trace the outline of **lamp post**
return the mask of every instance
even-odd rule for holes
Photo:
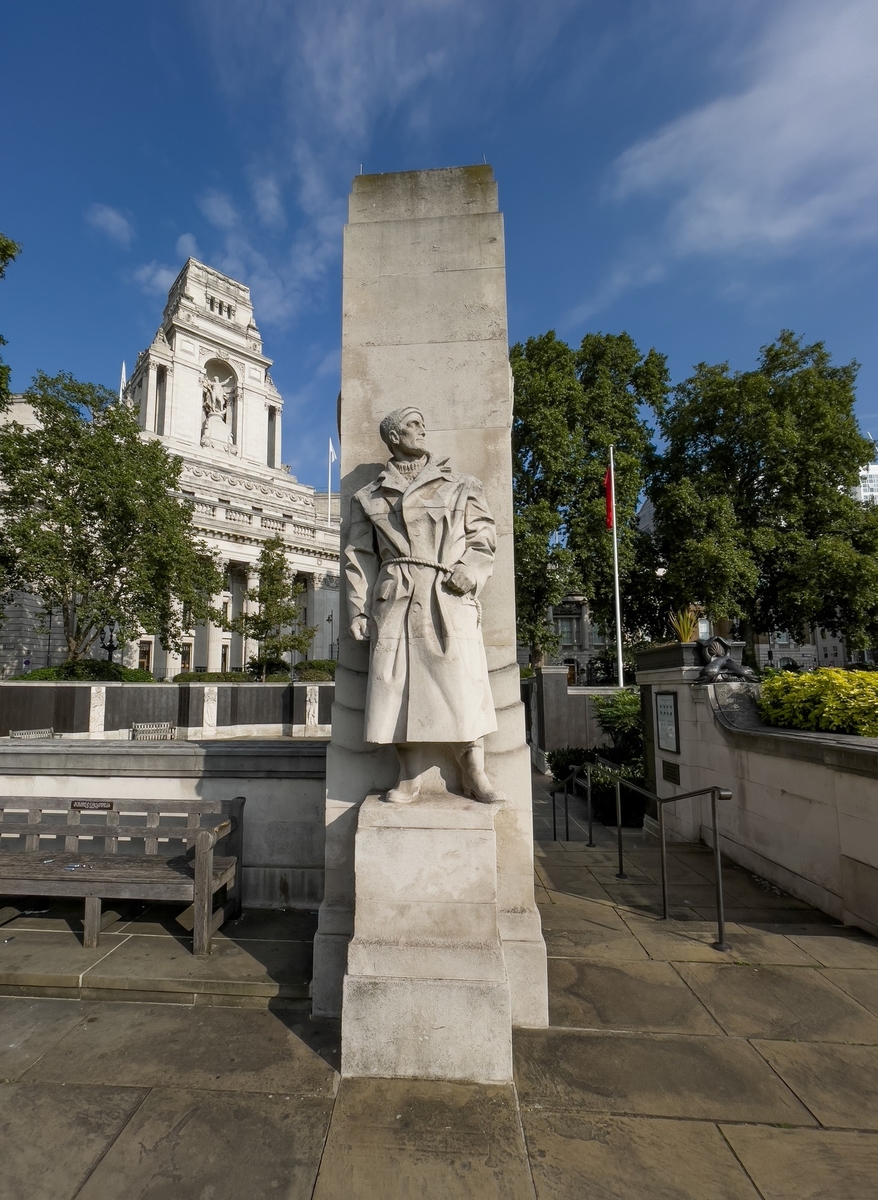
[[[100,634],[100,643],[102,648],[106,650],[108,662],[113,662],[113,656],[118,646],[113,637],[116,626],[116,621],[110,621],[107,627],[109,634],[108,640],[103,629]]]
[[[327,622],[330,626],[330,640],[329,655],[330,659],[335,659],[334,646],[334,614],[331,610],[327,618]]]

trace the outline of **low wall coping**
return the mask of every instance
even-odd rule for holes
[[[212,739],[203,741],[154,743],[98,741],[66,739],[53,743],[0,743],[0,775],[66,775],[188,778],[192,777],[321,779],[325,777],[327,739]]]

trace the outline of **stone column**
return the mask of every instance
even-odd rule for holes
[[[147,365],[146,394],[144,421],[144,428],[149,431],[155,430],[156,409],[157,363],[151,360]]]
[[[499,730],[486,739],[487,772],[508,800],[492,812],[496,878],[496,921],[514,1025],[547,1025],[546,953],[533,891],[531,777],[516,656],[510,453],[512,402],[506,319],[503,225],[491,167],[477,167],[354,178],[344,248],[341,426],[341,543],[347,544],[351,495],[378,475],[389,455],[378,434],[378,423],[390,410],[414,402],[424,411],[430,449],[439,457],[450,456],[453,470],[481,478],[497,527],[498,543],[493,576],[481,595],[482,627]],[[360,806],[368,794],[383,792],[396,781],[397,761],[393,747],[369,745],[362,740],[369,647],[353,641],[348,630],[345,579],[341,576],[339,662],[327,772],[325,893],[315,945],[313,1007],[315,1014],[338,1015],[355,918],[354,847]]]
[[[207,655],[206,668],[208,672],[217,672],[221,670],[221,654],[224,632],[221,625],[208,620],[207,624]],[[213,597],[211,603],[213,608],[221,610],[223,603],[223,596],[221,592]],[[228,568],[228,563],[220,563],[220,570],[225,572]]]
[[[247,593],[258,590],[259,580],[259,572],[254,568],[248,567],[246,572],[245,593],[242,603],[245,612],[250,613],[258,609],[257,602],[247,599]],[[246,672],[249,659],[258,655],[259,648],[258,642],[245,636],[242,640],[243,657],[242,662],[243,668]]]

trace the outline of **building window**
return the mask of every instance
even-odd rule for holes
[[[698,623],[698,631],[697,635],[698,639],[709,639],[711,635],[710,620],[707,618],[699,618]]]
[[[139,644],[139,654],[138,665],[139,669],[149,672],[151,669],[152,643],[149,641],[141,641]]]
[[[775,640],[778,645],[790,645],[790,634],[786,631],[777,631],[775,634]]]
[[[606,636],[605,631],[596,625],[592,630],[592,646],[596,648],[602,647],[606,645]]]
[[[267,466],[274,468],[276,463],[277,421],[277,409],[269,406],[268,413],[267,440]]]
[[[191,671],[192,653],[192,643],[187,642],[182,644],[181,653],[181,672],[187,672]]]
[[[224,601],[222,605],[222,620],[224,625],[227,625],[230,619],[230,601]]]
[[[556,630],[560,637],[561,647],[566,648],[573,647],[578,645],[579,637],[579,619],[574,617],[563,617],[555,619]]]
[[[229,644],[224,643],[221,648],[221,672],[228,672],[229,654]]]
[[[167,377],[167,369],[163,366],[159,366],[156,373],[156,403],[155,432],[160,435],[165,435]]]

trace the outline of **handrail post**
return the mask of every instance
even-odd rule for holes
[[[621,806],[621,780],[617,774],[615,786],[616,800],[618,862],[619,869],[615,878],[623,879],[627,877],[624,871],[622,829]]]
[[[569,775],[565,783],[564,795],[565,817],[565,841],[569,843],[569,791],[570,777]]]
[[[593,840],[593,820],[592,797],[592,785],[591,774],[592,764],[586,763],[587,781],[587,808],[588,830],[588,839],[587,846],[592,847],[596,846]]]
[[[667,871],[666,834],[664,816],[664,805],[659,801],[657,805],[660,836],[660,849],[661,871],[663,918],[665,920],[669,919],[668,882]]]
[[[557,831],[556,798],[557,794],[555,790],[551,790],[550,792],[552,804],[553,832],[553,841],[557,841]]]
[[[730,949],[725,939],[724,904],[723,899],[722,876],[721,853],[719,839],[717,812],[717,795],[720,790],[714,786],[711,790],[711,805],[714,847],[714,861],[717,911],[717,941],[714,948],[721,951]]]

